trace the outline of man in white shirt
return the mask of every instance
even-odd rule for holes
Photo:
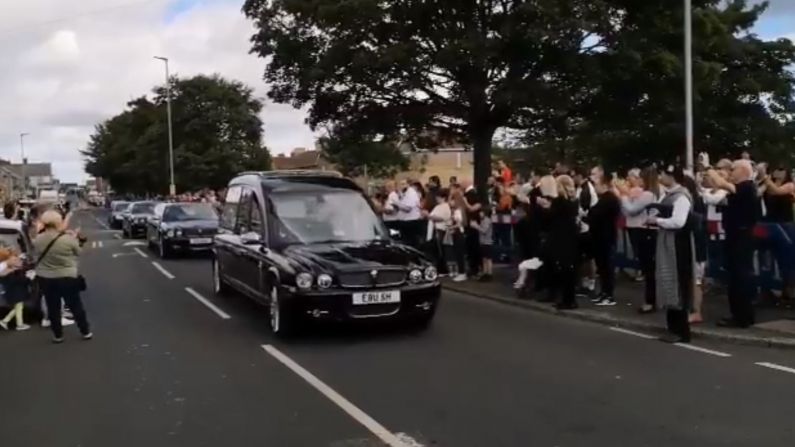
[[[389,229],[400,230],[400,227],[398,215],[398,205],[400,202],[400,196],[396,190],[396,186],[394,181],[388,181],[385,185],[387,196],[384,204],[382,217],[385,224]]]
[[[419,192],[406,180],[400,180],[400,186],[401,196],[397,206],[398,210],[397,217],[401,223],[403,234],[403,241],[412,246],[418,248],[424,234],[425,227],[421,212],[422,202]]]

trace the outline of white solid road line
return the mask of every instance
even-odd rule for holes
[[[215,313],[221,318],[226,320],[231,318],[231,316],[218,307],[200,294],[190,287],[185,287],[185,290],[200,302]]]
[[[102,222],[99,218],[95,217],[94,218],[94,219],[101,227],[105,229],[109,229],[108,225],[104,222]]]
[[[658,338],[647,334],[646,334],[618,327],[610,327],[609,329],[613,331],[642,338],[647,339],[655,339]]]
[[[158,263],[154,261],[152,261],[152,265],[157,269],[165,276],[169,279],[173,279],[176,277],[175,276],[166,270],[163,266]]]
[[[132,248],[142,257],[144,258],[148,258],[148,255],[141,250],[140,248],[136,247]]]
[[[773,363],[765,362],[755,362],[756,365],[776,370],[786,372],[793,374],[795,374],[795,368],[786,367],[784,366]]]
[[[399,437],[391,432],[364,412],[319,379],[272,345],[267,344],[261,346],[265,351],[304,380],[339,407],[354,419],[361,424],[388,446],[393,447],[403,447],[420,446],[415,441],[408,443],[404,434]]]
[[[731,357],[732,355],[728,353],[708,349],[690,344],[684,343],[674,343],[674,345],[683,348],[712,355],[720,357]]]

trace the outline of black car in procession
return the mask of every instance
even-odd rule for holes
[[[149,247],[155,249],[161,258],[167,258],[175,252],[188,252],[207,251],[212,248],[213,236],[217,233],[219,220],[218,215],[212,205],[205,203],[162,203],[155,206],[154,215],[149,219],[146,229],[146,236]]]
[[[112,201],[110,205],[110,212],[108,215],[108,224],[110,228],[115,229],[120,229],[122,225],[124,214],[129,207],[131,202],[123,201]]]
[[[241,174],[230,182],[213,251],[213,278],[216,293],[221,294],[234,289],[268,306],[272,332],[287,336],[306,320],[331,320],[398,319],[425,328],[432,320],[440,298],[441,288],[435,267],[421,252],[393,240],[362,191],[354,182],[339,175],[321,171],[273,171]]]
[[[145,235],[148,221],[154,214],[154,209],[158,202],[150,201],[139,201],[131,204],[122,218],[122,236],[126,238],[134,238]]]

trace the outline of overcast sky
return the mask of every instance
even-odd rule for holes
[[[148,93],[153,85],[164,82],[163,64],[153,59],[154,54],[170,57],[172,72],[183,77],[201,73],[216,73],[245,82],[255,88],[258,96],[265,97],[266,86],[262,81],[263,61],[248,53],[252,27],[240,12],[241,0],[0,0],[0,157],[18,162],[20,158],[19,132],[31,133],[25,139],[26,155],[31,162],[48,161],[53,163],[56,176],[63,181],[82,181],[86,177],[78,150],[84,147],[95,124],[120,112],[129,99]],[[287,106],[267,103],[262,115],[265,125],[265,143],[274,152],[283,153],[300,146],[311,147],[315,138],[304,123],[305,113]],[[771,8],[756,32],[766,37],[795,36],[795,0],[773,0]]]

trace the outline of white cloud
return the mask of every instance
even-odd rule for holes
[[[66,181],[75,181],[85,177],[78,150],[84,147],[95,124],[121,111],[130,99],[150,92],[153,86],[163,82],[163,65],[153,55],[169,56],[172,73],[183,76],[214,72],[243,82],[255,88],[257,96],[265,98],[266,86],[262,80],[265,62],[248,53],[252,26],[241,13],[239,1],[213,0],[198,1],[190,8],[174,15],[173,9],[178,0],[82,0],[78,2],[66,2],[62,0],[27,0],[23,2],[5,2],[0,17],[0,60],[4,61],[0,77],[0,156],[19,161],[19,132],[30,132],[25,141],[26,154],[31,161],[52,161],[57,176]],[[285,152],[297,146],[312,146],[314,137],[303,121],[306,114],[287,106],[267,102],[262,114],[265,125],[265,142],[275,153]]]

